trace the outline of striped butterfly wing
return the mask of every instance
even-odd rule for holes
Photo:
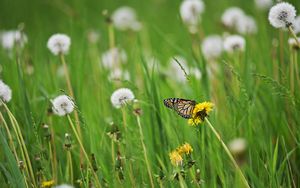
[[[192,100],[183,99],[177,98],[168,98],[170,99],[165,99],[164,102],[165,106],[174,110],[178,113],[177,114],[184,118],[188,119],[192,117],[192,113],[196,103],[196,101]]]

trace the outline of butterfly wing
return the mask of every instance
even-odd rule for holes
[[[174,105],[177,101],[177,98],[167,98],[169,99],[164,99],[164,105],[169,108],[172,109],[174,109]]]
[[[193,111],[196,104],[196,101],[193,100],[179,99],[175,106],[175,110],[177,111],[178,115],[182,116],[183,118],[190,119],[192,116]]]
[[[169,98],[164,100],[164,104],[165,106],[174,110],[182,117],[187,119],[191,118],[194,107],[195,107],[196,101],[192,100],[183,99],[177,98]]]

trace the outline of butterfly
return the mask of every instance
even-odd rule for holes
[[[189,119],[193,116],[192,115],[194,108],[196,104],[196,101],[192,100],[177,98],[167,98],[169,99],[164,99],[164,105],[167,107],[176,111],[178,115],[179,115],[184,118]]]

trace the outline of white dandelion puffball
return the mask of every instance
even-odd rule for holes
[[[2,101],[6,103],[10,101],[12,97],[12,92],[9,86],[5,84],[1,79],[0,81],[0,97]]]
[[[290,4],[285,2],[282,2],[275,5],[270,9],[268,18],[271,25],[276,28],[281,28],[288,27],[294,23],[296,15],[296,11],[294,6]]]
[[[101,58],[103,67],[108,68],[106,69],[111,69],[115,67],[118,67],[120,63],[126,63],[127,61],[127,57],[126,52],[122,49],[117,48],[113,48],[103,53]]]
[[[224,40],[224,50],[227,52],[232,53],[236,51],[244,51],[246,42],[245,43],[245,39],[242,36],[238,35],[229,35],[231,36],[227,36]]]
[[[120,88],[113,92],[113,94],[111,96],[111,101],[112,105],[116,108],[119,108],[127,104],[127,103],[133,101],[135,97],[133,93],[130,89],[126,88]]]
[[[6,31],[1,33],[1,43],[3,48],[9,50],[13,49],[16,44],[17,44],[22,48],[26,44],[28,40],[26,35],[17,30],[13,31]]]
[[[62,95],[58,96],[51,101],[52,103],[52,109],[55,114],[59,116],[64,116],[71,113],[74,109],[74,103],[70,98],[69,96],[65,95]]]
[[[255,0],[255,4],[257,8],[261,10],[265,10],[270,8],[272,6],[273,2],[272,0]]]
[[[75,188],[71,185],[66,184],[62,184],[60,185],[53,187],[55,188]],[[67,132],[66,134],[68,134]]]
[[[289,45],[296,48],[300,48],[300,46],[298,46],[298,43],[297,43],[295,38],[289,38],[288,41]],[[297,39],[300,44],[300,37],[297,38]]]
[[[237,20],[236,26],[236,30],[241,34],[253,34],[257,33],[257,27],[256,22],[252,16],[249,16],[245,15],[241,17]]]
[[[222,54],[223,48],[223,42],[221,37],[217,35],[209,35],[211,36],[207,36],[203,41],[201,45],[201,49],[204,56],[206,60],[212,60],[217,58]]]
[[[134,9],[130,7],[124,6],[123,6],[114,11],[112,15],[112,20],[114,25],[117,29],[122,31],[127,30],[139,31],[141,28],[142,27],[140,22],[137,19],[136,13]]]
[[[180,14],[182,19],[185,24],[190,25],[197,25],[200,20],[200,15],[204,12],[204,8],[205,8],[204,4],[202,0],[185,0],[181,3],[180,8]]]
[[[71,40],[69,36],[65,34],[54,34],[48,39],[47,46],[50,51],[55,55],[63,54],[67,54],[69,50],[71,44]]]
[[[297,34],[300,33],[300,16],[297,16],[295,19],[294,23],[293,24],[294,28],[294,32]]]
[[[178,61],[184,69],[186,71],[188,71],[187,61],[184,57],[177,55],[178,56],[171,57],[169,60],[169,66],[167,75],[174,78],[177,82],[179,82],[183,83],[187,81],[186,77],[183,70],[182,70],[180,66],[177,62]]]
[[[240,154],[244,153],[247,147],[247,143],[245,139],[243,138],[238,138],[231,140],[228,144],[229,150],[234,154]]]
[[[237,24],[238,19],[243,16],[245,16],[244,11],[241,9],[237,7],[233,7],[226,9],[221,18],[222,23],[227,27],[231,28],[235,28]]]

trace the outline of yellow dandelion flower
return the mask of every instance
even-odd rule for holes
[[[50,187],[54,185],[54,180],[51,180],[47,181],[43,181],[41,186],[44,188],[45,187]]]
[[[186,143],[181,146],[177,148],[177,152],[181,155],[184,154],[191,154],[193,150],[193,149],[189,143]]]
[[[211,112],[213,107],[213,103],[209,102],[201,102],[203,103],[198,103],[193,110],[192,116],[193,117],[189,119],[188,122],[191,125],[197,125],[203,122],[206,116],[207,117],[209,113],[210,112]]]
[[[175,166],[181,165],[183,160],[182,156],[175,150],[170,153],[169,154],[170,159],[172,164]]]

